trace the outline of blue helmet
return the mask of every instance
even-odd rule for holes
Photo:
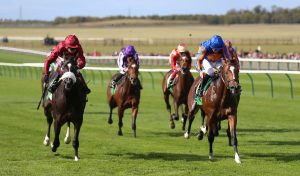
[[[210,48],[214,51],[212,52],[217,52],[221,51],[224,47],[224,43],[222,38],[220,36],[216,35],[214,35],[210,40]]]
[[[130,45],[129,45],[125,48],[125,52],[124,52],[126,56],[134,56],[136,53],[134,46]]]

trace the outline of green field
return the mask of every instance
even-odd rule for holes
[[[237,135],[239,143],[239,151],[242,164],[235,164],[232,147],[228,147],[224,121],[219,137],[214,140],[214,160],[208,161],[208,142],[206,138],[202,141],[198,141],[195,136],[200,124],[200,116],[198,115],[193,125],[191,139],[187,140],[183,138],[183,133],[180,122],[176,122],[176,126],[174,130],[169,129],[169,122],[162,95],[161,86],[162,77],[160,73],[154,74],[154,87],[152,87],[151,78],[148,73],[142,73],[144,88],[142,92],[140,107],[137,122],[137,139],[132,138],[130,110],[126,111],[124,118],[123,137],[117,136],[118,124],[116,110],[113,115],[114,122],[111,126],[107,123],[108,113],[108,107],[106,103],[106,86],[110,73],[103,72],[104,79],[100,81],[100,73],[85,71],[86,80],[91,80],[88,86],[92,89],[84,116],[84,121],[80,135],[79,161],[75,163],[73,149],[71,145],[62,144],[65,133],[65,127],[61,133],[61,145],[56,153],[52,153],[49,147],[45,147],[42,143],[46,132],[47,124],[42,110],[37,111],[36,107],[41,93],[39,79],[42,69],[21,69],[0,67],[0,156],[0,175],[127,175],[262,175],[297,175],[300,171],[299,137],[300,133],[299,127],[300,79],[299,75],[291,75],[294,85],[294,99],[290,99],[289,83],[284,75],[272,75],[274,86],[274,98],[271,98],[269,81],[265,75],[258,74],[252,75],[255,82],[255,97],[251,92],[251,83],[245,74],[239,75],[243,90],[240,105],[238,111],[238,118]],[[21,62],[18,58],[11,56],[10,60]],[[34,63],[38,58],[28,56]],[[1,55],[0,62],[4,62],[6,57]],[[15,74],[7,74],[8,69]]]
[[[191,52],[196,53],[198,49],[198,44],[203,41],[208,39],[213,35],[217,34],[222,36],[223,38],[232,40],[234,46],[239,50],[243,49],[244,51],[255,50],[259,44],[263,52],[282,53],[299,52],[300,34],[300,25],[213,25],[209,26],[203,25],[186,24],[182,25],[161,25],[129,27],[67,27],[45,28],[0,28],[0,36],[16,37],[44,37],[48,35],[52,37],[58,37],[63,38],[69,34],[74,34],[78,35],[79,39],[89,38],[100,38],[109,39],[110,43],[105,44],[101,41],[84,41],[82,42],[85,52],[91,52],[95,50],[102,52],[104,54],[110,54],[114,51],[119,51],[121,47],[130,43],[136,45],[137,49],[139,53],[159,53],[168,54],[180,42],[186,42],[189,46]],[[33,42],[19,41],[16,42],[12,41],[7,44],[0,43],[3,46],[21,47],[26,48],[37,49],[47,51],[53,47],[43,46],[40,41]],[[126,39],[121,42],[117,40]],[[148,44],[143,44],[144,41]]]

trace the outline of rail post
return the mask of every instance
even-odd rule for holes
[[[271,89],[271,93],[272,99],[274,97],[273,86],[273,82],[271,77],[270,74],[266,73],[266,74],[270,81]]]
[[[294,98],[293,91],[293,85],[291,77],[287,74],[285,74],[288,79],[290,83],[290,90],[291,98],[293,99]]]
[[[148,72],[151,78],[152,84],[152,89],[155,89],[154,82],[154,78],[152,73],[150,72]]]
[[[247,75],[249,78],[251,82],[251,89],[252,87],[251,91],[252,89],[252,95],[255,96],[254,83],[252,76],[251,76],[248,72]]]

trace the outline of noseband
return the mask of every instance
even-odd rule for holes
[[[227,77],[227,71],[225,71],[223,66],[220,68],[222,69],[221,74],[221,78],[227,90],[228,90],[234,94],[235,93],[240,94],[241,90],[241,87],[238,81],[239,80],[236,80],[234,73],[234,68],[232,69],[230,68],[231,73],[232,71],[233,77],[233,78],[228,80]],[[230,86],[230,83],[236,83],[236,85],[234,86]],[[224,72],[224,76],[223,76],[222,72]],[[229,66],[232,67],[234,66]],[[225,78],[223,77],[225,76]]]

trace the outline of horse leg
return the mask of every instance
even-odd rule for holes
[[[241,163],[240,158],[238,152],[238,147],[237,149],[238,142],[236,136],[236,132],[237,116],[235,115],[229,115],[228,119],[230,130],[231,141],[231,145],[233,146],[235,154],[235,162],[237,163]]]
[[[69,144],[71,142],[70,131],[70,121],[68,121],[67,124],[67,130],[66,135],[64,139],[64,143],[66,144]]]
[[[188,130],[189,131],[185,132],[184,137],[187,139],[189,139],[190,135],[191,128],[193,121],[195,117],[196,112],[197,114],[198,109],[197,105],[195,108],[190,111],[189,110],[188,117],[189,121]]]
[[[80,120],[78,122],[74,123],[74,133],[73,146],[75,153],[75,155],[74,160],[77,161],[78,161],[79,157],[78,155],[79,141],[79,136],[80,130],[82,123],[82,121],[83,117],[79,118]]]
[[[228,142],[229,146],[233,146],[231,144],[231,136],[230,131],[229,120],[228,123],[228,127],[226,131],[227,132]]]
[[[59,120],[55,120],[54,125],[55,137],[53,143],[51,147],[52,147],[52,151],[55,152],[56,152],[56,151],[60,144],[59,140],[59,136],[61,128],[61,124],[57,121]]]
[[[188,105],[185,105],[185,110],[182,114],[182,121],[183,123],[182,130],[185,130],[187,118],[188,117],[187,113],[188,115]]]
[[[201,109],[202,124],[200,127],[199,134],[197,136],[198,140],[202,140],[204,135],[205,133],[206,135],[207,130],[206,129],[206,125],[204,125],[205,117],[205,112]]]
[[[113,108],[111,107],[110,106],[110,111],[108,120],[108,124],[112,124],[113,123],[112,116],[112,112]]]
[[[208,117],[207,123],[208,125],[208,133],[209,149],[209,158],[210,160],[213,159],[213,149],[214,135],[213,131],[214,125],[212,121],[212,117]]]
[[[175,115],[173,115],[173,119],[177,121],[179,120],[178,110],[179,106],[177,102],[174,102],[174,107]]]
[[[132,107],[132,123],[133,137],[136,138],[136,120],[138,111],[138,107],[134,107],[133,109]]]
[[[118,111],[119,121],[118,125],[119,127],[118,135],[121,136],[123,136],[122,129],[121,129],[123,125],[122,119],[124,114],[124,109],[122,107],[118,107]]]
[[[53,120],[51,113],[49,109],[44,109],[44,113],[47,119],[48,126],[47,133],[44,139],[43,143],[45,146],[49,146],[50,142],[50,133],[51,127]]]
[[[169,112],[170,124],[170,128],[173,129],[175,128],[175,125],[174,120],[171,113],[171,106],[169,102],[169,96],[170,94],[166,92],[164,92],[164,98],[166,105],[167,111]]]

